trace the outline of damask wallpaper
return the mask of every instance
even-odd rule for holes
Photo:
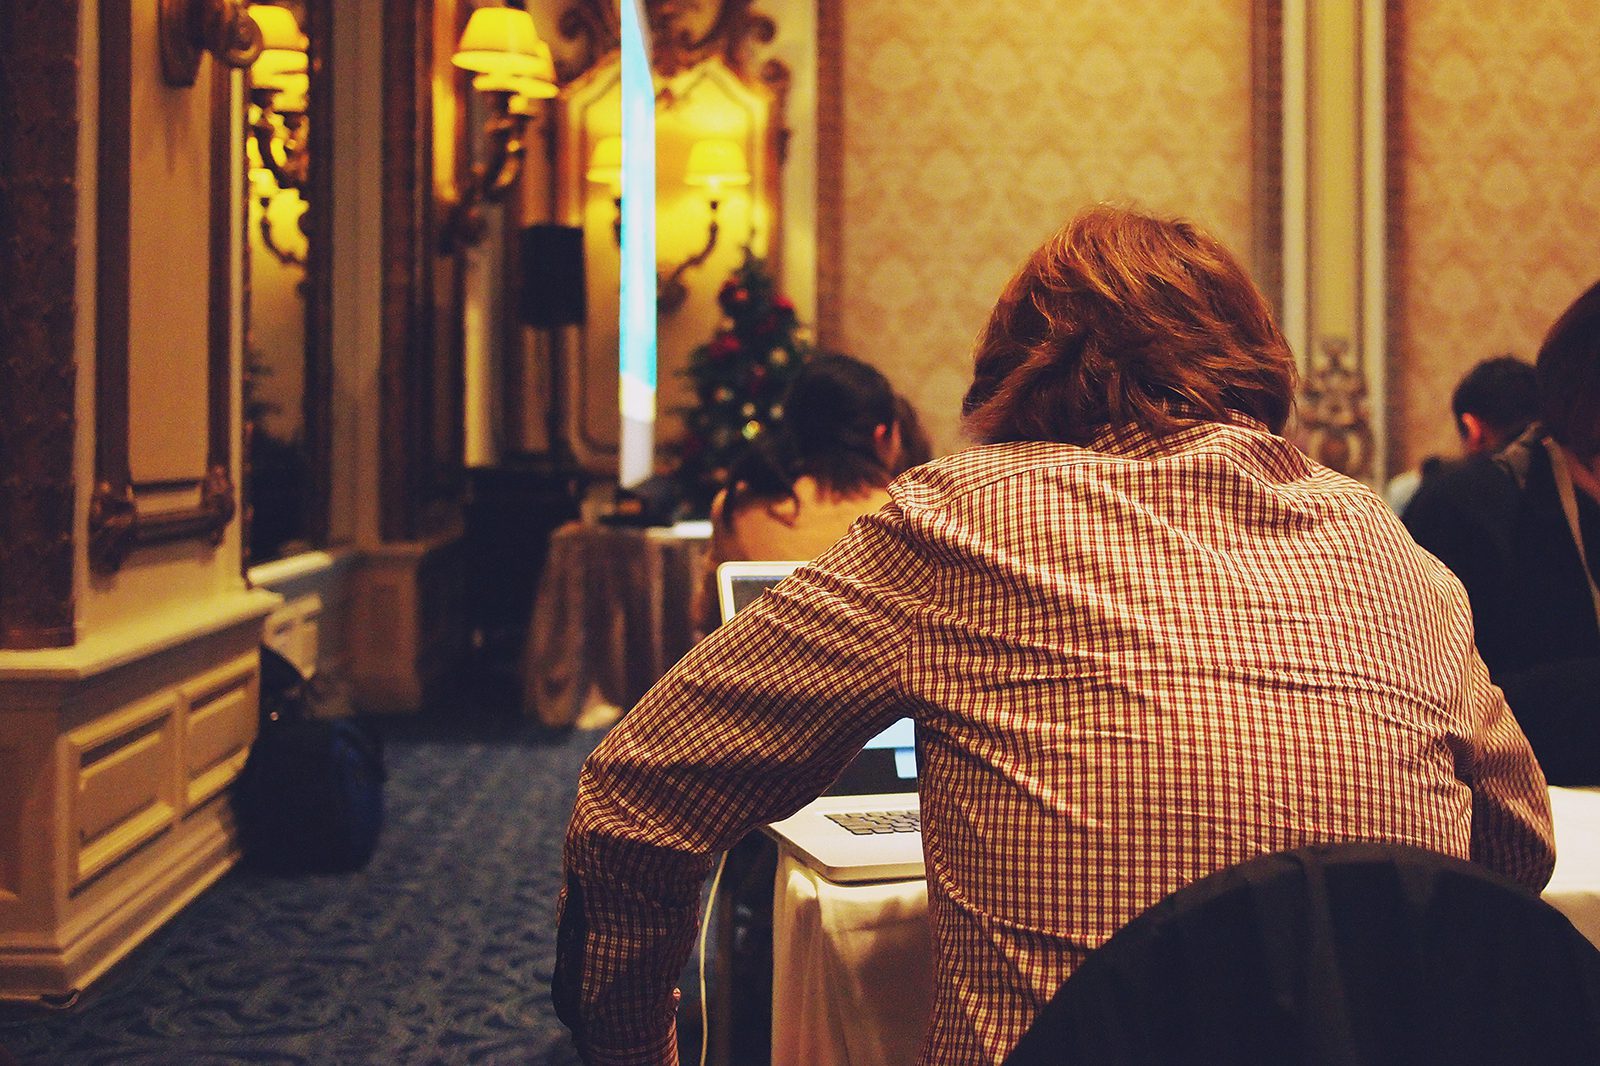
[[[970,348],[1001,288],[1028,253],[1080,206],[1110,198],[1194,218],[1246,256],[1250,237],[1250,0],[1195,4],[1132,0],[1111,4],[964,3],[959,0],[849,0],[841,5],[836,43],[843,100],[838,249],[838,346],[881,367],[918,408],[940,453],[960,448],[959,403],[970,376]]]
[[[1391,413],[1394,470],[1408,468],[1428,454],[1455,455],[1457,448],[1448,399],[1460,375],[1481,358],[1508,351],[1531,360],[1546,329],[1571,300],[1600,274],[1600,63],[1600,7],[1591,0],[1409,0],[1402,6],[1399,145],[1400,229]]]

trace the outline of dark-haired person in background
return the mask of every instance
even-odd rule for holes
[[[1550,329],[1536,360],[1539,420],[1490,461],[1460,465],[1425,483],[1405,513],[1405,522],[1419,543],[1447,564],[1463,582],[1471,599],[1478,648],[1529,738],[1552,784],[1600,784],[1600,543],[1600,283],[1576,300]]]
[[[808,560],[820,554],[843,536],[858,517],[877,510],[890,500],[886,490],[902,448],[895,395],[885,376],[866,363],[844,354],[813,356],[797,374],[782,402],[783,415],[773,429],[759,436],[730,470],[729,486],[714,499],[711,508],[712,536],[706,575],[695,611],[702,634],[718,625],[715,566],[729,560]]]
[[[1538,394],[1535,369],[1532,364],[1508,354],[1485,359],[1473,366],[1453,390],[1451,401],[1452,412],[1466,462],[1485,460],[1517,438],[1538,415]],[[1430,455],[1417,470],[1409,471],[1392,479],[1385,490],[1385,497],[1394,511],[1402,516],[1424,481],[1444,471],[1450,462]]]
[[[674,1063],[674,986],[693,941],[702,883],[719,852],[756,825],[788,815],[823,790],[870,737],[904,714],[917,720],[921,810],[936,961],[934,1010],[920,1056],[923,1063],[999,1063],[1083,958],[1139,912],[1188,882],[1262,854],[1319,842],[1387,840],[1476,860],[1537,890],[1554,866],[1547,791],[1530,749],[1474,649],[1462,585],[1411,539],[1382,501],[1362,486],[1315,463],[1280,435],[1292,407],[1295,364],[1262,296],[1227,249],[1193,225],[1104,206],[1082,212],[1036,251],[1004,290],[978,343],[964,424],[980,445],[905,473],[890,486],[891,502],[694,649],[607,736],[585,765],[565,850],[567,876],[553,994],[590,1062]]]
[[[892,473],[896,476],[914,467],[931,461],[933,457],[932,443],[914,405],[904,395],[896,394],[895,400],[896,422],[900,432],[900,451]]]

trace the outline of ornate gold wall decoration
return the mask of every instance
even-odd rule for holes
[[[754,45],[772,42],[777,29],[773,18],[754,9],[755,0],[646,0],[646,13],[652,36],[654,70],[664,78],[671,78],[715,55],[737,74],[747,77]],[[562,15],[557,27],[562,36],[581,43],[580,59],[561,70],[563,83],[587,70],[620,44],[620,17],[616,0],[576,0]],[[765,66],[758,76],[765,82],[769,80]]]
[[[1329,337],[1319,340],[1318,351],[1308,361],[1302,384],[1300,412],[1307,450],[1318,462],[1355,478],[1364,479],[1373,475],[1373,436],[1366,381],[1354,358],[1349,341],[1342,337]]]
[[[575,60],[557,60],[558,73],[563,84],[592,68],[602,57],[619,47],[621,34],[619,6],[614,0],[577,0],[562,13],[558,23],[558,30],[562,37],[580,44],[580,52]]]
[[[823,0],[819,5],[819,82],[818,303],[823,341],[883,366],[919,411],[941,451],[959,447],[959,400],[970,378],[970,346],[1006,280],[1029,252],[1078,208],[1105,198],[1194,218],[1247,258],[1252,248],[1252,23],[1257,3],[1175,4],[1152,0],[1107,4],[910,5],[886,0]]]
[[[1391,285],[1398,297],[1391,393],[1394,469],[1414,468],[1428,454],[1453,454],[1458,446],[1448,403],[1454,384],[1477,360],[1507,351],[1531,360],[1554,318],[1600,273],[1593,251],[1600,236],[1600,169],[1595,166],[1600,120],[1595,87],[1600,84],[1600,6],[1593,3],[1529,4],[1513,0],[1431,0],[1400,5],[1399,57],[1389,84],[1401,110],[1389,134],[1396,145],[1400,189],[1398,258]]]
[[[245,68],[260,54],[263,42],[259,29],[246,12],[246,5],[240,0],[158,0],[160,58],[166,83],[175,87],[186,87],[194,84],[203,57],[209,52],[219,62],[235,68]]]

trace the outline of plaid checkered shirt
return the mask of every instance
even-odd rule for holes
[[[556,1000],[591,1062],[674,1063],[675,980],[692,949],[702,884],[717,854],[753,828],[792,813],[824,789],[870,737],[904,714],[916,719],[921,759],[921,811],[936,961],[935,1001],[922,1062],[999,1062],[1082,958],[1143,909],[1189,882],[1257,855],[1324,841],[1396,841],[1476,860],[1538,890],[1555,861],[1546,785],[1524,737],[1474,649],[1468,602],[1457,579],[1413,542],[1377,496],[1253,423],[1195,425],[1163,438],[1110,430],[1087,446],[1023,442],[975,448],[909,472],[891,487],[892,502],[694,649],[609,734],[585,765],[565,848],[568,882],[556,972]]]

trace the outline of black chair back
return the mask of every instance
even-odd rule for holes
[[[1600,953],[1556,910],[1529,891],[1483,867],[1417,848],[1373,843],[1317,846],[1261,857],[1201,879],[1161,901],[1119,931],[1065,982],[1006,1061],[1007,1066],[1150,1064],[1407,1064],[1600,1064]]]

